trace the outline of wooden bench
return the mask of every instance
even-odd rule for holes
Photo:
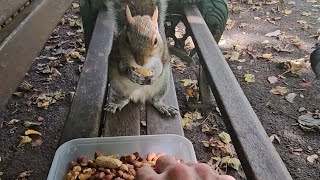
[[[20,84],[35,58],[41,50],[66,10],[71,4],[72,0],[0,0],[0,80],[1,84],[0,93],[0,108],[2,108],[18,85]]]
[[[94,24],[95,25],[87,53],[87,57],[78,84],[77,90],[62,133],[60,144],[75,138],[86,137],[115,136],[149,134],[176,134],[183,135],[180,117],[168,118],[161,116],[152,106],[131,103],[120,112],[113,114],[105,113],[103,110],[108,89],[108,59],[112,46],[115,24],[109,11],[101,10],[96,12],[98,14]],[[280,157],[273,146],[255,113],[252,108],[218,47],[214,38],[196,6],[185,6],[183,11],[187,21],[192,31],[192,36],[195,43],[200,60],[210,87],[211,88],[227,127],[246,175],[247,179],[264,179],[273,180],[277,179],[281,180],[292,179]],[[173,78],[171,78],[169,90],[164,101],[178,108],[177,100],[174,85]],[[146,127],[141,125],[141,121],[146,121]],[[91,10],[83,10],[89,12],[95,12]],[[88,1],[81,1],[84,3]]]

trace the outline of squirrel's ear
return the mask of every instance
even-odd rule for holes
[[[126,7],[126,12],[127,22],[130,24],[131,23],[133,18],[130,11],[128,4]]]
[[[159,23],[157,22],[158,18],[158,7],[156,6],[151,19],[152,19],[152,20],[155,24]]]

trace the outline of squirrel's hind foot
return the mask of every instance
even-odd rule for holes
[[[118,102],[110,102],[105,106],[104,110],[109,112],[114,113],[118,110],[119,111],[121,111],[122,108],[128,104],[130,100],[128,99],[126,100],[125,100]]]
[[[160,112],[165,115],[169,117],[179,115],[179,113],[178,109],[172,106],[167,105],[159,102],[159,101],[155,102],[152,103],[155,108]]]

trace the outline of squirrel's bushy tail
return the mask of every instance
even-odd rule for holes
[[[122,29],[126,24],[126,15],[125,13],[126,5],[129,5],[130,10],[133,16],[140,15],[152,15],[156,6],[158,6],[159,12],[159,16],[158,21],[159,27],[163,27],[164,25],[164,21],[166,16],[167,6],[167,0],[106,0],[107,9],[113,11],[115,16],[118,28],[118,29]]]

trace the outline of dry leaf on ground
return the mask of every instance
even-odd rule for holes
[[[229,134],[225,132],[221,132],[219,135],[219,137],[221,140],[222,141],[227,144],[229,144],[231,142],[231,138]]]
[[[272,134],[269,138],[272,143],[274,140],[275,138],[276,140],[280,145],[280,139],[276,134]]]
[[[269,91],[273,94],[278,95],[286,95],[284,94],[288,93],[288,88],[287,87],[277,86],[273,88]]]
[[[270,37],[275,37],[281,34],[281,31],[279,30],[275,30],[277,31],[270,32],[265,35],[265,36]]]
[[[318,155],[316,154],[312,154],[314,155],[307,156],[307,161],[311,163],[313,163],[318,159]]]
[[[294,100],[297,95],[296,93],[290,93],[286,95],[285,98],[288,102],[293,103],[294,103]]]
[[[245,74],[244,77],[246,82],[253,83],[255,82],[255,76],[252,74]]]
[[[269,78],[268,76],[268,80],[270,84],[273,84],[277,82],[278,80],[279,79],[275,76],[270,76]]]
[[[29,129],[25,131],[25,135],[39,135],[42,136],[40,135],[42,134],[37,131],[30,129]]]
[[[21,141],[20,141],[18,146],[16,147],[21,147],[28,143],[29,143],[33,140],[28,136],[21,136]]]

